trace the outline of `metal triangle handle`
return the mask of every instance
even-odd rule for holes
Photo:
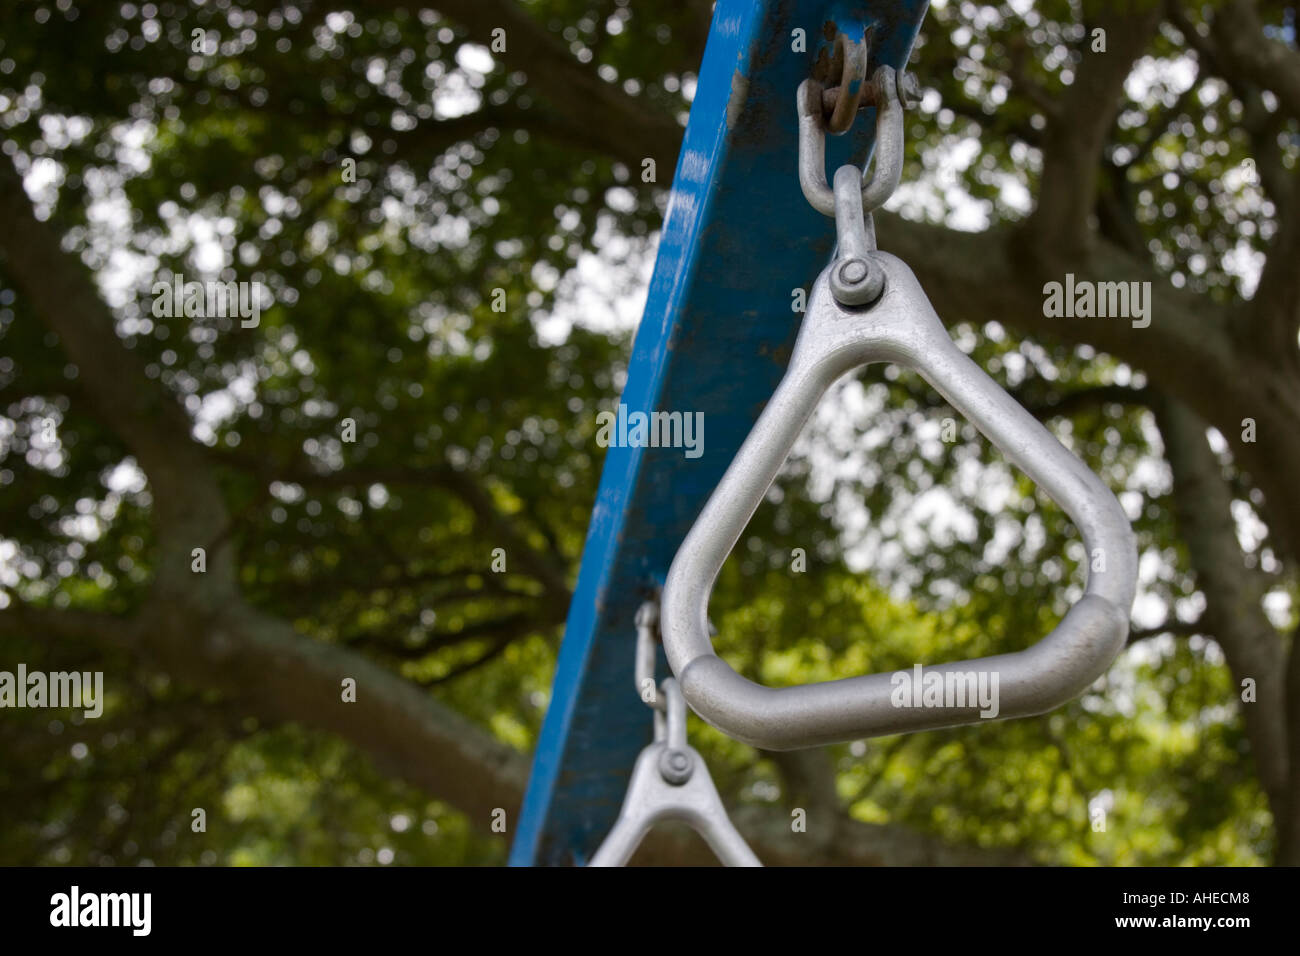
[[[641,752],[636,762],[622,808],[614,826],[588,864],[593,867],[615,867],[625,865],[651,828],[660,822],[670,820],[685,822],[703,837],[724,865],[759,867],[761,863],[731,822],[702,757],[685,741],[685,704],[675,679],[667,678],[661,684],[665,705],[663,714],[656,710],[655,741]]]
[[[673,786],[662,778],[658,764],[667,744],[655,743],[643,751],[638,758],[620,816],[589,864],[593,867],[615,867],[625,865],[651,828],[660,822],[670,820],[685,822],[704,838],[720,861],[727,866],[763,866],[728,818],[703,760],[692,747],[686,750],[696,765],[691,778],[681,786]]]
[[[708,632],[708,605],[715,578],[823,395],[836,379],[858,366],[885,360],[915,370],[1066,511],[1101,570],[1090,570],[1085,593],[1050,634],[1025,651],[924,668],[952,682],[980,672],[997,675],[1000,719],[1045,713],[1080,693],[1105,671],[1125,644],[1136,585],[1137,555],[1131,528],[1116,498],[1100,480],[953,343],[910,269],[895,256],[846,241],[842,228],[840,257],[816,281],[787,373],[676,554],[664,587],[661,622],[665,654],[689,704],[703,719],[736,739],[770,750],[788,750],[845,740],[970,723],[980,719],[980,705],[899,706],[892,674],[876,674],[810,685],[768,689],[741,676],[715,653]],[[883,276],[883,290],[871,304],[842,305],[844,281],[866,283],[857,274],[868,270],[873,291]],[[850,168],[841,182],[837,173],[836,198],[862,209]]]

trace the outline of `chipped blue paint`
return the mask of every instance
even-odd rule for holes
[[[680,449],[611,447],[607,453],[546,716],[510,858],[511,865],[560,865],[586,862],[616,818],[635,757],[651,737],[651,714],[635,693],[633,683],[634,616],[637,606],[661,585],[678,546],[767,401],[786,367],[800,318],[792,309],[792,290],[808,285],[833,251],[833,223],[807,206],[797,182],[795,91],[826,42],[823,27],[829,21],[845,29],[876,25],[871,65],[903,66],[927,6],[925,0],[830,2],[826,0],[718,0],[676,173],[644,314],[636,336],[622,401],[630,411],[704,412],[704,454],[688,460]],[[868,110],[844,136],[827,138],[828,171],[849,160],[861,163],[871,148],[875,112]],[[791,52],[791,30],[805,30],[808,53]]]

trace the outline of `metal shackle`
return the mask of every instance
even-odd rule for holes
[[[889,66],[881,66],[877,70],[871,85],[878,91],[876,103],[876,144],[872,168],[862,173],[862,202],[867,214],[883,205],[896,188],[901,177],[904,157],[904,106],[899,97],[899,74]],[[821,85],[812,80],[804,80],[797,90],[798,132],[798,169],[801,188],[806,199],[813,208],[827,216],[835,216],[835,195],[827,179],[825,165],[825,145],[826,127],[823,115]]]

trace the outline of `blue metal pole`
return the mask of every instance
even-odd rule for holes
[[[634,691],[635,609],[661,586],[675,552],[783,374],[799,326],[793,291],[811,281],[833,251],[833,223],[809,207],[797,182],[796,90],[837,29],[847,32],[875,25],[871,66],[904,66],[928,0],[718,0],[677,169],[646,305],[621,402],[629,412],[675,411],[704,414],[703,454],[688,459],[681,448],[609,447],[545,720],[510,858],[511,865],[584,864],[617,817],[635,756],[651,739],[651,715]],[[866,159],[874,136],[874,111],[867,110],[844,136],[827,138],[827,168]],[[798,52],[796,30],[803,30],[804,50]]]

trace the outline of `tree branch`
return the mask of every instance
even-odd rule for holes
[[[79,609],[56,609],[33,606],[16,601],[0,612],[0,635],[42,637],[94,642],[106,642],[128,647],[139,642],[139,632],[136,624],[131,618]]]
[[[127,444],[148,476],[154,497],[153,518],[159,531],[162,554],[158,563],[158,579],[169,590],[190,588],[189,550],[217,539],[226,523],[226,507],[212,474],[206,450],[190,439],[190,421],[173,395],[145,373],[145,363],[118,339],[113,315],[100,298],[87,271],[77,257],[63,250],[56,230],[36,218],[17,172],[8,159],[0,162],[0,218],[6,225],[0,232],[0,248],[11,276],[57,336],[68,358],[78,366],[80,388],[93,403],[93,411]],[[203,589],[206,594],[229,593],[235,588],[234,563],[210,554]]]
[[[1294,265],[1300,258],[1300,224],[1296,206],[1300,201],[1300,170],[1287,173],[1278,140],[1285,115],[1300,119],[1300,54],[1266,35],[1252,0],[1234,0],[1212,18],[1207,34],[1202,33],[1177,0],[1169,0],[1169,18],[1204,63],[1229,84],[1245,108],[1241,124],[1250,137],[1259,178],[1277,209],[1278,232],[1271,244],[1256,293],[1249,307],[1244,308],[1238,338],[1244,347],[1286,362],[1293,375],[1300,374],[1300,345],[1296,344],[1300,323],[1300,272]],[[1281,112],[1270,112],[1265,106],[1259,89],[1272,89],[1282,106]]]
[[[548,603],[566,609],[572,595],[562,570],[566,563],[564,557],[553,550],[539,551],[528,542],[526,536],[511,519],[500,512],[480,477],[447,464],[422,466],[363,464],[330,471],[322,471],[304,462],[277,463],[224,450],[219,454],[222,462],[256,475],[262,483],[275,479],[309,487],[358,488],[373,484],[398,484],[441,488],[454,495],[473,512],[481,530],[489,533],[490,547],[505,547],[507,562],[515,561],[544,587]]]
[[[1229,72],[1275,93],[1282,107],[1293,117],[1300,120],[1300,53],[1267,35],[1254,0],[1229,0],[1213,17],[1211,27],[1221,65]]]
[[[1189,622],[1176,619],[1170,619],[1155,627],[1130,630],[1127,642],[1127,646],[1158,636],[1169,634],[1179,636],[1191,636],[1210,632],[1203,620],[1199,619]]]
[[[1149,389],[1113,384],[1076,389],[1062,393],[1053,393],[1044,400],[1035,402],[1027,400],[1019,391],[1012,395],[1036,417],[1042,419],[1057,417],[1070,417],[1082,410],[1094,408],[1105,404],[1144,405],[1150,400]]]
[[[1244,564],[1231,513],[1232,499],[1216,458],[1207,441],[1205,424],[1176,400],[1162,398],[1153,404],[1173,476],[1173,501],[1176,521],[1188,548],[1189,560],[1207,604],[1201,621],[1223,649],[1236,684],[1251,678],[1256,685],[1256,701],[1242,703],[1243,716],[1261,784],[1280,827],[1287,811],[1288,760],[1283,650],[1280,637],[1261,608],[1267,582]]]
[[[1277,202],[1279,213],[1276,234],[1268,248],[1267,257],[1256,292],[1248,308],[1248,317],[1238,338],[1243,345],[1286,365],[1294,376],[1300,376],[1300,345],[1296,339],[1300,327],[1300,254],[1300,216],[1296,207],[1300,199],[1300,163],[1290,176],[1287,195]]]
[[[412,682],[347,649],[304,638],[285,623],[242,604],[228,606],[221,615],[195,618],[192,612],[154,605],[131,622],[103,615],[26,608],[0,612],[0,634],[39,623],[47,633],[78,634],[91,627],[101,634],[120,629],[148,659],[185,684],[229,694],[223,712],[251,714],[266,722],[296,721],[338,735],[369,755],[382,770],[415,785],[464,812],[476,827],[487,829],[495,808],[505,809],[509,821],[516,820],[528,772],[528,758],[459,715]],[[836,825],[837,838],[830,863],[852,865],[971,865],[1028,861],[1016,853],[950,844],[897,825],[865,825],[843,818]],[[753,807],[740,811],[740,826],[765,863],[806,865],[816,859],[811,842],[791,832],[785,811]],[[667,830],[650,835],[636,861],[680,865],[715,864],[711,851],[699,841]],[[342,701],[342,681],[349,676],[356,681],[356,702]]]
[[[529,611],[523,611],[469,624],[456,631],[446,631],[432,634],[429,640],[417,647],[394,647],[381,644],[372,640],[352,641],[348,646],[371,648],[391,659],[401,661],[419,661],[438,651],[470,641],[484,638],[505,639],[509,642],[541,628],[553,627],[563,621],[563,616],[549,616]]]
[[[581,63],[545,26],[512,0],[441,0],[435,5],[439,13],[464,27],[473,41],[491,47],[493,30],[505,30],[506,52],[494,54],[508,70],[526,70],[529,87],[547,101],[555,112],[573,126],[591,131],[591,144],[600,143],[603,152],[638,168],[642,158],[655,158],[658,170],[674,170],[683,130],[674,117],[664,113],[643,98],[634,97],[598,76],[595,62]],[[411,6],[402,0],[370,0],[373,7]]]
[[[1105,28],[1109,44],[1104,55],[1083,51],[1073,82],[1048,121],[1043,138],[1043,164],[1037,206],[1025,225],[1040,247],[1049,247],[1073,256],[1087,248],[1090,217],[1096,206],[1098,174],[1105,141],[1120,107],[1125,83],[1134,61],[1142,54],[1160,22],[1160,10],[1157,4],[1128,7],[1109,2],[1100,4],[1097,14],[1087,22],[1087,29]]]

